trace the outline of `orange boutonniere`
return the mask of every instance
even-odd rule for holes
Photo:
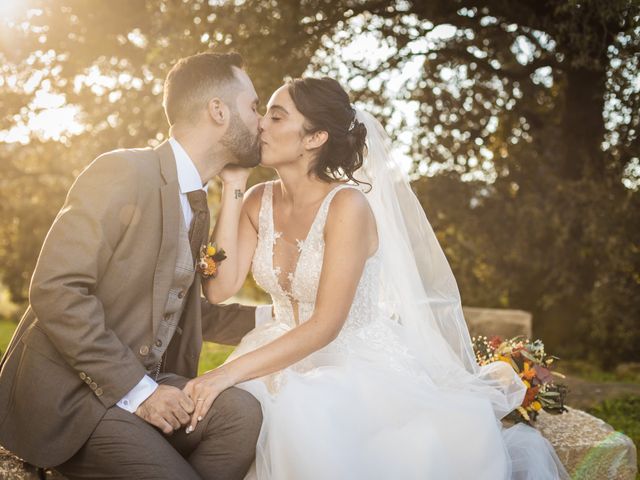
[[[200,257],[197,264],[197,269],[204,278],[216,278],[218,271],[218,267],[221,262],[227,258],[224,249],[218,248],[216,244],[209,243],[201,247],[200,253]]]

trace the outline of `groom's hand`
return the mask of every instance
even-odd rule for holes
[[[178,388],[166,385],[159,385],[157,389],[137,408],[135,414],[147,422],[157,427],[167,435],[190,422],[190,415],[194,410],[194,404],[187,394]]]

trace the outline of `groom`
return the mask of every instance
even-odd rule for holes
[[[201,279],[194,266],[201,245],[208,240],[209,222],[205,185],[227,166],[253,167],[259,163],[257,96],[239,55],[206,53],[182,59],[170,71],[165,81],[164,104],[172,138],[153,149],[118,150],[101,155],[79,175],[46,238],[31,282],[29,306],[0,364],[0,443],[30,463],[44,467],[54,466],[69,478],[241,479],[251,465],[261,421],[260,405],[249,393],[233,388],[224,392],[192,433],[184,430],[198,399],[189,398],[181,389],[196,373],[203,339],[232,344],[255,326],[255,310],[247,307],[209,305],[200,297]]]

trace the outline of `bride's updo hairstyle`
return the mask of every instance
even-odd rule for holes
[[[353,176],[354,172],[362,166],[367,131],[364,125],[355,119],[355,111],[352,107],[348,95],[339,83],[333,79],[326,77],[321,78],[300,78],[287,81],[288,91],[296,107],[305,118],[304,130],[306,134],[322,131],[328,132],[328,139],[320,148],[319,154],[311,166],[310,172],[322,180],[328,182],[347,179],[359,183]]]

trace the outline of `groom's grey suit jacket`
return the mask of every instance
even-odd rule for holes
[[[170,145],[166,142],[154,149],[118,150],[99,156],[75,181],[44,242],[31,283],[30,305],[22,319],[0,364],[0,444],[29,462],[41,466],[55,466],[69,459],[86,441],[108,408],[112,407],[148,373],[144,361],[158,336],[176,266],[178,235],[182,215],[175,159]],[[187,377],[195,377],[203,339],[235,345],[255,324],[255,309],[236,305],[225,307],[208,304],[200,295],[200,276],[196,275],[185,302],[182,320],[166,352],[163,370]]]

